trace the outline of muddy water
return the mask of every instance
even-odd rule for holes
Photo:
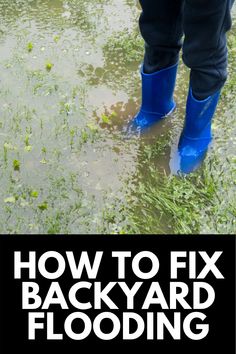
[[[126,0],[70,0],[31,0],[5,1],[0,0],[0,70],[1,74],[0,89],[0,199],[0,232],[57,232],[82,233],[119,232],[126,224],[125,211],[129,198],[135,188],[137,178],[145,180],[145,172],[142,168],[143,153],[150,155],[153,145],[158,141],[158,145],[152,161],[157,169],[168,175],[170,171],[169,163],[172,147],[176,144],[183,122],[185,99],[188,86],[188,72],[181,63],[176,92],[178,108],[173,115],[153,128],[142,137],[128,140],[123,138],[122,128],[136,112],[140,103],[140,90],[139,65],[142,59],[142,51],[129,45],[129,40],[138,35],[137,21],[140,11],[137,2]]]

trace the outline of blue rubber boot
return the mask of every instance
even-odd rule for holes
[[[212,119],[214,115],[219,99],[220,95],[220,91],[209,97],[204,100],[199,100],[195,99],[192,93],[192,89],[190,88],[187,101],[186,112],[185,125],[179,141],[178,149],[180,162],[180,172],[187,174],[197,169],[201,164],[204,159],[208,149],[208,147],[212,139],[211,127]]]
[[[130,123],[129,127],[129,131],[140,132],[145,129],[151,126],[163,118],[168,115],[175,109],[176,105],[173,98],[173,94],[175,86],[178,64],[178,63],[174,65],[151,74],[146,74],[143,70],[143,66],[141,71],[142,81],[142,103],[141,108],[139,112]]]

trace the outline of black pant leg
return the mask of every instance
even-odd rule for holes
[[[227,49],[226,32],[231,28],[231,15],[230,13],[234,0],[185,0],[184,17],[184,28],[185,38],[183,48],[183,59],[186,65],[191,68],[190,83],[195,97],[199,99],[203,99],[213,94],[222,88],[227,78]]]
[[[139,0],[142,8],[142,13],[140,17],[140,30],[145,42],[144,72],[151,73],[175,64],[178,60],[179,52],[182,46],[183,24],[183,8],[184,0]]]

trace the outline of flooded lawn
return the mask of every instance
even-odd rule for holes
[[[229,36],[229,77],[214,122],[214,144],[202,168],[188,177],[172,176],[170,168],[170,161],[183,124],[186,94],[188,89],[188,71],[181,63],[175,95],[178,107],[174,114],[159,124],[140,138],[126,139],[122,130],[138,109],[140,102],[140,85],[139,68],[143,53],[143,43],[138,30],[138,19],[140,10],[135,0],[20,0],[16,1],[0,0],[0,181],[0,233],[170,233],[236,233],[236,125],[235,121],[236,109],[236,22]]]

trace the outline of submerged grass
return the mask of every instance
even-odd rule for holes
[[[235,233],[236,224],[235,221],[235,210],[236,205],[233,198],[229,203],[219,190],[219,185],[217,180],[206,169],[202,171],[202,175],[198,174],[190,177],[169,177],[161,174],[154,168],[150,167],[148,172],[149,176],[145,183],[142,182],[138,183],[136,191],[136,206],[130,214],[133,221],[133,232],[137,232],[147,234],[157,233],[164,234],[168,233],[177,234],[219,233]]]

